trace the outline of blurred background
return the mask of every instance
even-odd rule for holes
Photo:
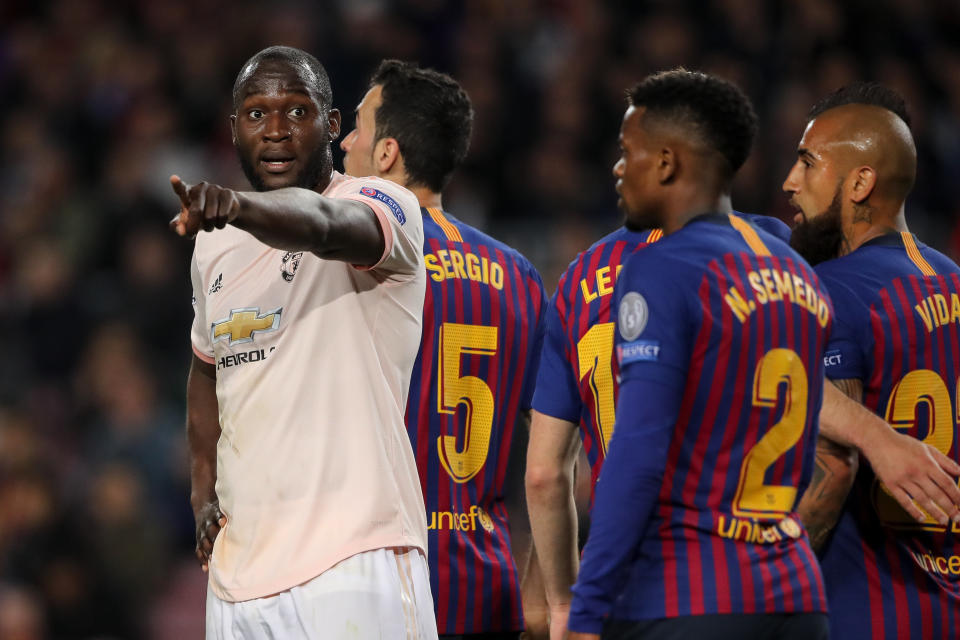
[[[477,114],[471,154],[444,198],[447,210],[520,248],[539,267],[550,292],[573,255],[619,225],[611,174],[626,88],[649,72],[678,65],[712,71],[735,81],[753,98],[762,119],[754,155],[739,175],[733,203],[741,210],[793,218],[780,186],[792,162],[808,108],[823,94],[853,79],[877,79],[899,89],[908,99],[920,153],[919,181],[907,209],[910,226],[923,240],[955,257],[960,254],[960,202],[953,192],[960,170],[960,7],[957,0],[703,0],[593,2],[570,0],[329,0],[325,2],[34,0],[5,0],[0,7],[0,167],[0,638],[201,638],[205,579],[193,556],[193,529],[183,430],[185,377],[190,358],[190,245],[166,230],[178,206],[168,176],[245,186],[229,137],[230,87],[243,61],[265,45],[286,44],[312,51],[327,67],[347,131],[371,70],[384,56],[408,59],[452,73],[470,92]]]

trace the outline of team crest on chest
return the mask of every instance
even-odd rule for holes
[[[282,258],[281,269],[281,275],[286,282],[291,282],[294,278],[302,257],[303,252],[286,252]]]

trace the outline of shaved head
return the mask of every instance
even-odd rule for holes
[[[865,104],[844,104],[823,112],[811,123],[811,127],[816,124],[820,134],[829,139],[827,146],[834,154],[841,169],[850,170],[860,166],[870,166],[877,174],[876,195],[882,198],[899,201],[904,201],[914,185],[916,175],[917,153],[912,134],[905,121],[893,112],[881,106]]]
[[[917,153],[904,100],[898,93],[880,84],[859,82],[841,88],[824,98],[811,110],[808,123],[797,150],[797,159],[783,184],[783,190],[790,195],[790,201],[799,211],[790,244],[810,261],[836,257],[855,249],[861,240],[873,233],[906,229],[904,209],[906,199],[916,179]]]
[[[324,107],[329,108],[332,103],[332,91],[328,75],[322,64],[312,55],[299,49],[285,46],[272,46],[260,51],[246,61],[235,79],[232,95],[235,112],[243,100],[248,89],[247,85],[260,71],[294,70],[304,83],[306,87]]]

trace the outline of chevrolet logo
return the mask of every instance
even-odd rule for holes
[[[230,345],[254,341],[253,334],[276,330],[280,322],[282,307],[263,314],[259,314],[259,308],[242,308],[231,311],[229,318],[222,320],[211,325],[212,341],[216,342],[227,338]]]

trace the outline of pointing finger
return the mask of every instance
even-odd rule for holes
[[[180,177],[176,175],[171,175],[170,181],[174,191],[178,196],[184,209],[189,210],[190,202],[187,185],[182,181]]]

